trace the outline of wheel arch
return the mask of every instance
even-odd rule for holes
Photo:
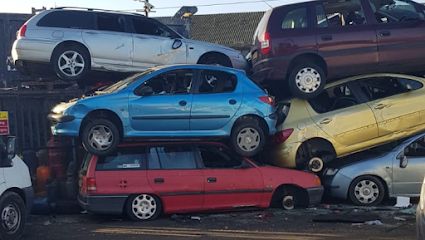
[[[88,47],[84,44],[75,40],[66,40],[57,44],[54,48],[50,57],[50,62],[52,62],[54,54],[54,52],[63,47],[76,46],[80,46],[84,48],[89,54],[90,61],[91,61],[92,60],[91,53]],[[90,66],[91,66],[91,62],[90,62]]]
[[[336,158],[336,153],[335,149],[333,145],[329,140],[319,137],[315,137],[307,140],[302,143],[298,148],[296,152],[296,164],[297,168],[303,165],[304,163],[299,161],[303,160],[302,159],[300,155],[303,154],[307,154],[304,152],[302,152],[307,145],[309,150],[315,150],[315,148],[319,149],[320,148],[321,150],[316,152],[321,153],[326,152],[331,154],[332,158]]]
[[[287,183],[279,185],[274,191],[273,190],[272,197],[270,203],[270,207],[282,207],[278,205],[281,197],[282,198],[285,191],[290,191],[294,193],[294,197],[297,199],[301,199],[303,201],[299,202],[296,202],[296,205],[301,206],[308,206],[309,201],[309,197],[307,192],[306,189],[302,188],[302,187],[292,183]]]
[[[107,109],[95,109],[97,110],[90,111],[83,119],[79,130],[80,136],[86,124],[93,118],[105,118],[112,121],[117,127],[119,131],[120,136],[123,137],[124,135],[124,127],[123,122],[119,116],[114,111]]]
[[[210,56],[218,56],[226,60],[226,61],[229,65],[229,67],[233,67],[232,61],[231,60],[229,56],[224,53],[217,51],[209,51],[207,52],[202,54],[199,58],[197,62],[197,64],[199,64],[206,58]]]
[[[1,198],[5,193],[10,192],[12,192],[18,194],[26,205],[26,198],[25,194],[23,190],[17,187],[13,187],[8,189],[7,189],[2,193]]]
[[[383,185],[384,187],[384,196],[383,200],[388,199],[390,195],[389,190],[389,188],[387,183],[381,176],[374,174],[370,173],[366,173],[357,176],[353,178],[349,185],[347,189],[346,195],[346,199],[350,199],[350,190],[354,182],[358,179],[362,177],[368,177],[368,176],[377,178]]]
[[[316,53],[308,52],[307,53],[303,53],[296,56],[291,60],[289,66],[288,65],[288,70],[293,69],[297,64],[308,61],[312,61],[319,66],[322,67],[323,70],[326,76],[327,76],[328,73],[327,64],[323,57]],[[289,76],[291,73],[292,72],[288,71],[287,70],[286,77],[290,77]]]
[[[253,118],[258,120],[260,124],[261,127],[264,131],[265,136],[267,136],[269,134],[270,130],[266,122],[263,118],[258,115],[254,114],[248,114],[238,117],[238,118],[234,123],[232,127],[232,132],[233,130],[239,122],[247,118]]]

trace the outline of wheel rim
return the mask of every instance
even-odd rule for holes
[[[294,200],[293,196],[284,196],[282,200],[282,207],[287,210],[291,210],[295,208]]]
[[[9,232],[13,233],[17,231],[21,222],[21,213],[19,207],[12,203],[8,204],[5,208],[4,207],[1,213],[2,225],[4,229]]]
[[[253,151],[259,147],[260,143],[260,135],[258,131],[256,129],[252,128],[243,128],[239,133],[237,136],[237,143],[239,148],[245,151]]]
[[[157,204],[155,198],[149,195],[143,194],[138,196],[133,200],[132,205],[132,211],[135,217],[142,220],[146,220],[151,218],[156,213],[157,209]]]
[[[110,148],[114,140],[114,137],[110,128],[104,125],[96,125],[90,129],[88,136],[88,141],[90,145],[90,146],[97,150],[104,150]]]
[[[85,62],[83,57],[79,52],[69,50],[61,54],[58,60],[58,62],[59,70],[65,75],[70,77],[74,77],[80,75],[83,71],[85,66]]]
[[[321,77],[318,71],[313,68],[307,67],[308,68],[303,68],[297,72],[295,79],[296,85],[298,89],[305,93],[310,93],[314,92],[320,87],[321,81]]]
[[[354,192],[355,196],[358,201],[363,204],[370,204],[375,202],[378,198],[380,193],[378,185],[373,181],[369,180],[362,180],[355,185]]]
[[[311,171],[316,173],[321,171],[323,169],[324,165],[324,164],[322,159],[317,157],[315,157],[311,159],[310,160],[308,164],[309,168]]]

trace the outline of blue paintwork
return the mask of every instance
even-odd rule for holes
[[[79,136],[80,131],[83,120],[91,111],[100,110],[113,112],[119,117],[122,123],[124,137],[225,137],[230,136],[232,128],[236,120],[245,115],[254,115],[265,120],[269,133],[274,135],[276,120],[274,116],[275,108],[260,101],[259,97],[268,95],[247,77],[244,71],[226,67],[205,65],[174,65],[155,68],[151,73],[138,77],[124,88],[115,92],[82,98],[67,106],[62,114],[76,117],[73,121],[55,124],[51,129],[54,135]],[[134,94],[134,90],[144,82],[162,73],[177,69],[218,70],[234,74],[237,78],[237,85],[235,91],[230,93],[202,94],[195,93],[191,94],[161,95],[142,97]],[[186,107],[178,104],[183,100],[187,102]],[[229,100],[235,100],[236,104],[230,105]]]

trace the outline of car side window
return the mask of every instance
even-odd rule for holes
[[[318,113],[324,113],[353,106],[359,104],[358,99],[354,95],[351,89],[348,84],[343,84],[323,90],[318,96],[309,100],[311,107]]]
[[[196,169],[197,167],[196,163],[195,154],[192,147],[188,146],[166,146],[164,147],[157,147],[156,149],[160,163],[161,169]]]
[[[131,19],[136,33],[141,34],[157,36],[168,37],[172,37],[175,35],[172,33],[167,29],[154,21],[150,19],[141,17],[136,17]]]
[[[139,88],[150,87],[152,90],[152,95],[166,95],[183,94],[187,94],[191,92],[192,84],[194,79],[195,71],[190,69],[179,69],[160,74],[144,82]]]
[[[346,1],[325,1],[321,4],[316,6],[316,13],[317,25],[319,28],[330,27],[341,27],[353,25],[359,25],[366,24],[366,20],[363,8],[360,0],[348,0]]]
[[[236,75],[229,73],[221,71],[211,70],[204,70],[203,72],[202,70],[200,77],[201,81],[199,87],[198,92],[203,94],[208,93],[219,93],[232,92],[235,90],[237,83],[237,79]]]
[[[425,157],[425,138],[423,137],[421,137],[421,138],[415,141],[408,146],[406,147],[404,152],[405,156],[418,157]]]
[[[380,99],[407,92],[418,89],[423,87],[422,83],[413,80],[394,77],[375,77],[377,78],[372,78],[360,80],[359,83],[362,90],[369,99],[371,101]]]
[[[298,29],[307,28],[308,26],[307,7],[301,7],[288,11],[290,12],[287,12],[283,19],[281,23],[281,29]]]
[[[38,21],[37,26],[46,27],[71,28],[74,29],[94,29],[94,14],[90,12],[78,11],[54,11],[49,13]]]
[[[412,21],[425,20],[424,6],[420,6],[413,2],[408,0],[393,0],[389,1],[373,0],[369,0],[371,7],[377,22],[382,24]]]
[[[213,168],[211,169],[220,168],[234,168],[240,166],[242,163],[242,159],[231,155],[221,147],[199,147],[200,154],[203,164],[205,168]]]
[[[105,170],[121,170],[142,169],[146,169],[146,162],[147,156],[146,158],[145,148],[133,148],[131,149],[121,149],[115,153],[104,157],[99,157],[98,162],[97,160],[96,170],[100,171]]]
[[[98,13],[97,16],[97,26],[98,30],[106,31],[121,32],[125,32],[125,20],[124,16],[117,14]]]

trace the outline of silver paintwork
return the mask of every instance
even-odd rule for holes
[[[303,68],[299,70],[295,77],[296,85],[302,92],[306,93],[310,93],[316,91],[319,87],[321,83],[321,77],[319,73],[314,68],[308,67],[307,68]]]
[[[132,203],[132,211],[135,217],[142,220],[146,220],[152,218],[156,212],[158,207],[156,201],[152,196],[145,194],[141,194],[134,199]]]
[[[129,72],[138,72],[154,66],[174,64],[196,64],[203,54],[211,52],[216,52],[221,53],[229,57],[234,68],[246,69],[247,65],[246,60],[239,51],[221,45],[188,39],[180,36],[179,40],[183,43],[180,48],[174,49],[172,47],[176,39],[165,37],[130,33],[77,29],[46,27],[41,27],[36,25],[39,20],[47,14],[53,11],[67,11],[62,9],[50,9],[42,12],[32,17],[27,23],[26,37],[19,37],[14,43],[12,49],[12,56],[14,63],[18,60],[46,63],[50,62],[54,49],[61,43],[65,41],[74,41],[82,44],[89,50],[91,57],[91,69],[95,70]]]
[[[417,140],[425,137],[425,133],[422,133],[406,140],[389,151],[376,156],[366,156],[360,160],[344,166],[336,167],[339,171],[333,176],[323,176],[323,183],[328,190],[330,195],[334,197],[344,199],[348,198],[348,190],[352,181],[359,176],[368,175],[372,175],[382,179],[388,190],[388,197],[404,196],[415,197],[419,196],[423,179],[425,174],[425,157],[414,157],[408,156],[408,164],[406,168],[400,168],[400,159],[398,159],[399,154],[403,153],[404,149],[412,143]]]
[[[244,128],[238,133],[237,138],[237,143],[239,148],[244,150],[245,151],[252,151],[258,148],[260,143],[260,135],[256,129],[252,128]]]

